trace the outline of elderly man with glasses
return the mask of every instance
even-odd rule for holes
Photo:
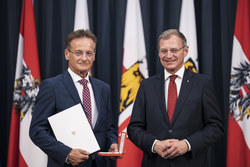
[[[109,85],[89,75],[89,71],[91,68],[95,59],[96,44],[97,40],[94,34],[87,30],[78,30],[71,33],[66,37],[65,59],[68,60],[68,70],[58,76],[44,80],[41,84],[39,93],[37,98],[34,112],[30,128],[30,136],[33,142],[45,152],[48,156],[48,167],[80,166],[89,167],[106,167],[105,159],[97,154],[98,153],[89,154],[88,150],[71,148],[63,143],[56,140],[51,128],[47,119],[50,116],[58,113],[77,104],[81,104],[99,145],[101,150],[99,151],[118,151],[117,136],[117,127],[115,124],[114,116],[111,110],[111,103],[110,99],[111,94]]]
[[[207,166],[207,153],[208,147],[214,143],[222,137],[224,132],[224,128],[220,110],[217,102],[211,80],[207,76],[189,71],[184,66],[184,59],[188,53],[188,47],[185,36],[179,30],[171,29],[162,33],[159,37],[158,42],[159,56],[161,63],[164,68],[164,72],[142,81],[133,107],[131,119],[127,131],[129,137],[133,143],[143,151],[142,167],[203,167]]]

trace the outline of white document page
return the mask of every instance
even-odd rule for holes
[[[80,103],[76,105],[71,107],[67,109],[48,118],[50,124],[55,135],[57,140],[72,148],[76,149],[79,148],[87,151],[91,153],[98,151],[100,148],[98,143],[90,126],[82,107]]]

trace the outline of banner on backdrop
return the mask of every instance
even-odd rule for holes
[[[227,156],[227,167],[231,167],[240,166],[245,167],[250,166],[250,102],[250,49],[249,45],[250,41],[250,0],[238,0],[238,3],[236,16],[234,37],[233,44],[232,61],[230,83],[229,103],[230,107],[229,109],[228,128]]]
[[[123,63],[122,72],[121,82],[120,101],[120,108],[118,133],[125,132],[127,131],[127,127],[130,120],[131,115],[133,106],[140,84],[142,80],[148,77],[148,73],[147,64],[145,44],[144,34],[141,14],[140,1],[138,0],[128,0],[127,3],[125,24],[124,43]],[[137,167],[141,166],[142,155],[142,151],[135,146],[130,140],[127,140],[124,148],[126,153],[122,159],[117,159],[117,167],[126,167],[128,166],[133,167]]]
[[[32,0],[23,0],[22,13],[20,27],[18,48],[15,79],[13,98],[13,104],[11,116],[10,134],[9,139],[8,158],[7,167],[42,167],[47,166],[47,157],[38,147],[34,145],[29,136],[29,129],[33,111],[34,107],[35,100],[39,90],[40,80],[40,73],[38,55],[36,35],[34,15]]]
[[[185,36],[187,40],[187,45],[189,46],[189,50],[188,54],[185,58],[185,67],[191,71],[196,72],[198,72],[198,55],[197,44],[196,25],[195,10],[194,5],[194,1],[192,0],[182,0],[181,15],[180,20],[180,24],[179,29]]]

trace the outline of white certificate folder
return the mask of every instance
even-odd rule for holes
[[[75,149],[79,148],[87,151],[91,153],[98,151],[100,148],[90,125],[88,121],[81,105],[82,104],[78,104],[74,106],[73,106],[54,115],[49,117],[48,119],[57,140],[74,149]]]

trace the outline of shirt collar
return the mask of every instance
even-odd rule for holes
[[[72,78],[74,83],[76,83],[80,80],[82,79],[84,78],[82,78],[71,70],[72,69],[68,68],[68,71]],[[88,82],[89,84],[89,72],[86,77],[84,79],[86,79]]]
[[[183,67],[178,70],[178,71],[174,74],[178,76],[178,78],[183,78],[184,73],[185,69],[184,65]],[[164,69],[164,76],[166,81],[171,75],[174,75],[172,74],[166,71],[168,70]]]

